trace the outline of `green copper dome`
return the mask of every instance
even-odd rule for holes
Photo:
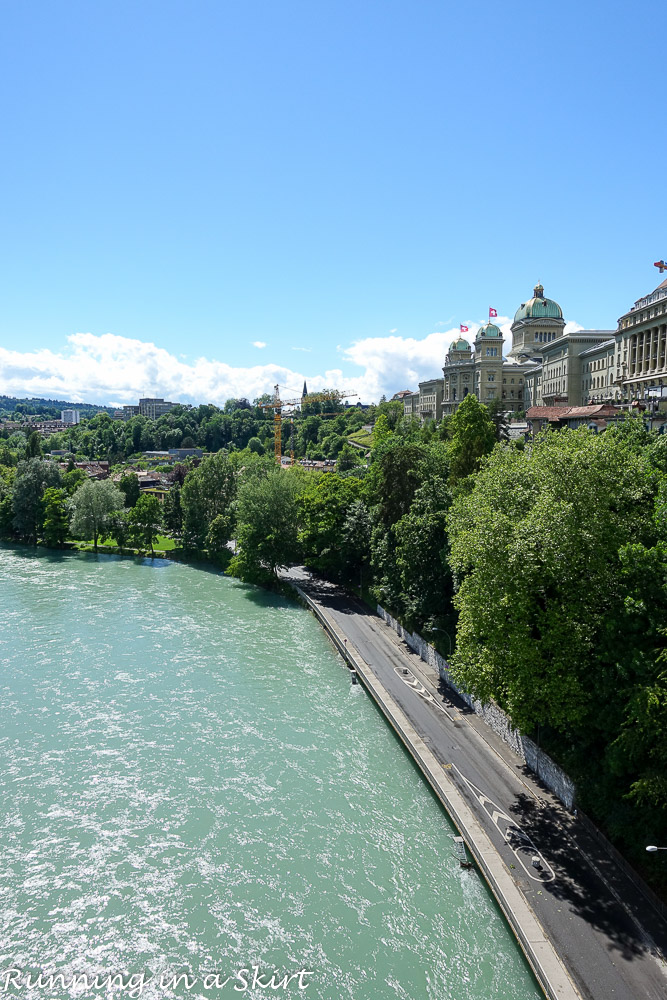
[[[458,350],[470,350],[470,345],[465,339],[461,338],[452,345],[453,349]]]
[[[486,322],[488,323],[481,327],[478,332],[478,337],[500,337],[501,333],[500,329],[495,325],[490,322]]]
[[[561,307],[554,300],[544,297],[544,290],[542,285],[538,284],[534,289],[534,297],[527,302],[522,304],[515,314],[514,321],[545,318],[559,319],[563,318]]]

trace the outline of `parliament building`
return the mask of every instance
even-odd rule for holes
[[[667,283],[666,279],[651,293],[638,300],[619,320],[617,330],[589,330],[567,331],[561,307],[555,300],[545,297],[543,285],[537,284],[531,298],[519,306],[510,329],[512,342],[508,355],[503,355],[504,337],[499,327],[490,322],[480,327],[472,344],[462,337],[452,343],[445,359],[442,377],[420,383],[418,391],[404,396],[404,413],[418,417],[422,422],[451,414],[470,391],[484,404],[500,399],[506,412],[524,411],[534,406],[560,407],[622,402],[667,396]]]

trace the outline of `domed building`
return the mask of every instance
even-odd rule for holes
[[[538,282],[533,291],[533,297],[519,306],[511,326],[512,346],[507,357],[503,357],[504,338],[501,329],[490,320],[479,328],[473,346],[461,336],[450,345],[442,371],[443,378],[420,383],[418,391],[405,398],[404,413],[418,416],[422,421],[453,413],[468,393],[473,392],[481,402],[487,404],[497,399],[502,401],[504,411],[515,412],[526,410],[533,406],[579,406],[592,400],[592,391],[606,385],[610,399],[611,369],[615,363],[617,370],[625,360],[629,374],[641,370],[643,376],[664,364],[667,390],[667,366],[662,327],[651,333],[650,348],[648,335],[634,338],[631,349],[621,360],[619,350],[614,348],[614,330],[578,330],[566,333],[562,309],[558,302],[545,296],[543,286]],[[636,324],[639,305],[635,304],[634,310],[621,320],[629,329]],[[667,288],[660,290],[667,301]],[[657,355],[655,363],[650,351]]]
[[[511,328],[512,338],[512,347],[508,356],[519,361],[536,360],[542,356],[545,345],[558,339],[563,333],[565,323],[560,305],[556,301],[544,296],[544,287],[539,283],[535,286],[533,298],[521,304],[515,315]]]

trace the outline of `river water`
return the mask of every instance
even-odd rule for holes
[[[532,1000],[542,996],[478,873],[460,870],[451,852],[453,828],[362,688],[354,686],[312,615],[298,606],[204,569],[169,562],[54,554],[0,547],[0,645],[2,860],[5,882],[0,899],[0,970],[17,969],[9,981],[0,974],[0,996],[58,999],[69,997],[213,998],[283,996],[323,1000],[477,1000]],[[28,989],[28,975],[63,973],[51,989],[47,979]],[[70,986],[74,972],[91,977]]]

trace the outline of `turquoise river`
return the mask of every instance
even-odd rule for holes
[[[71,997],[211,998],[284,996],[323,1000],[529,1000],[542,996],[525,961],[478,872],[461,870],[452,854],[452,826],[363,689],[351,685],[349,675],[311,614],[294,604],[200,568],[175,563],[39,552],[0,547],[0,625],[3,887],[0,902],[0,997],[58,1000]]]

